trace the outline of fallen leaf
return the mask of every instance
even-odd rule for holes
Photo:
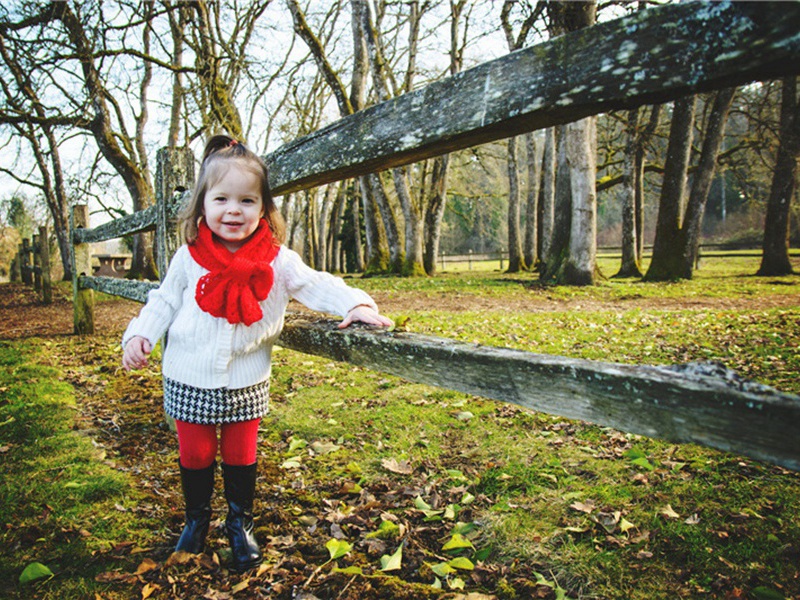
[[[691,525],[695,525],[699,523],[700,519],[697,513],[694,513],[683,522],[686,524]]]
[[[53,575],[52,571],[44,564],[37,562],[33,562],[25,568],[19,577],[19,583],[24,584],[29,583],[38,579],[46,577],[52,577]]]
[[[161,587],[156,584],[147,583],[142,590],[142,597],[141,595],[142,600],[146,600],[148,598],[156,591]]]
[[[680,518],[680,515],[674,511],[670,504],[668,504],[660,510],[660,513],[668,518],[676,518],[674,519]]]
[[[158,568],[158,564],[151,559],[145,558],[140,564],[137,569],[135,573],[137,575],[141,575],[157,568]]]
[[[575,502],[569,506],[575,510],[589,514],[595,509],[594,501],[590,500],[585,501],[587,502]]]
[[[383,555],[380,560],[381,567],[381,571],[392,571],[401,569],[402,563],[402,553],[403,547],[402,543],[391,556],[387,555]]]
[[[330,539],[326,544],[326,548],[328,549],[330,556],[330,560],[335,560],[349,553],[352,549],[352,545],[345,540]]]
[[[171,567],[171,566],[187,564],[189,562],[196,556],[188,552],[179,551],[177,552],[173,552],[167,560],[165,564],[166,567]]]
[[[460,534],[456,533],[451,536],[451,538],[442,548],[443,551],[465,548],[474,548],[473,544],[466,538]]]
[[[341,447],[331,442],[327,442],[315,441],[310,446],[311,450],[312,450],[317,454],[326,454],[334,452],[340,449]]]
[[[381,460],[382,466],[389,471],[399,474],[409,475],[413,473],[413,469],[408,460],[403,460],[399,462],[394,458],[390,458]]]

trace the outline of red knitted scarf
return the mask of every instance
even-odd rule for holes
[[[272,286],[274,277],[271,264],[280,250],[265,219],[261,219],[258,227],[252,235],[235,253],[230,251],[214,236],[203,219],[199,226],[197,239],[189,245],[189,251],[196,262],[210,271],[198,281],[195,296],[198,304],[202,310],[216,317],[226,318],[231,324],[242,323],[248,326],[262,318],[262,311],[259,302],[267,298]]]

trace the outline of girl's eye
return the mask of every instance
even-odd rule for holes
[[[227,198],[220,196],[214,199],[215,202],[225,202]]]
[[[242,201],[242,202],[247,204],[251,204],[255,202],[255,200],[250,198],[244,198]]]

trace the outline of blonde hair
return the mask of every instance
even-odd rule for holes
[[[204,152],[199,174],[188,204],[181,209],[179,216],[183,235],[186,242],[191,243],[197,238],[199,221],[203,216],[203,208],[205,195],[208,189],[218,181],[230,161],[237,161],[243,166],[251,170],[262,180],[261,193],[265,218],[277,243],[283,243],[285,239],[285,223],[274,201],[269,185],[267,166],[263,159],[249,149],[242,143],[227,135],[215,135],[207,142]]]

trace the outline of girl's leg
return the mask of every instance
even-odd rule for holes
[[[180,458],[179,463],[185,506],[185,526],[174,550],[200,554],[204,550],[205,540],[209,528],[211,513],[211,501],[214,485],[215,460],[217,449],[216,427],[212,425],[200,425],[176,421],[176,426],[178,433]]]
[[[255,464],[257,455],[257,441],[260,419],[233,423],[228,423],[221,426],[221,454],[223,463],[232,466],[243,466]]]
[[[257,471],[256,458],[257,454],[256,449],[257,436],[260,419],[249,421],[223,425],[221,437],[221,452],[223,460],[222,469],[225,487],[225,495],[229,510],[226,520],[226,531],[232,552],[232,570],[242,572],[261,564],[263,559],[254,534],[253,507]]]
[[[214,462],[217,452],[217,434],[215,425],[205,425],[189,423],[175,420],[178,435],[180,462],[182,466],[188,469],[205,469]]]

